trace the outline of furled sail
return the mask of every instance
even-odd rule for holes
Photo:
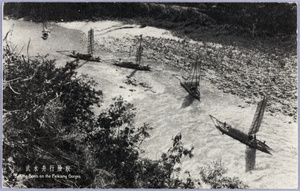
[[[94,30],[91,28],[88,32],[88,55],[89,53],[92,57],[94,53]]]
[[[180,83],[189,94],[195,98],[200,101],[200,90],[199,92],[198,87],[200,84],[200,72],[198,70],[198,56],[196,59],[196,63],[192,65],[192,68],[190,72],[190,75],[186,78],[182,77],[186,80],[184,82],[180,82]]]
[[[191,84],[192,84],[196,83],[194,84],[199,85],[199,78],[200,76],[198,70],[198,57],[197,57],[193,67],[192,70],[190,78],[191,78]]]
[[[196,59],[196,62],[192,64],[191,71],[189,74],[188,78],[187,79],[187,83],[188,81],[189,85],[194,86],[198,86],[200,82],[200,70],[199,72],[200,68],[198,62],[198,56]]]
[[[43,31],[47,31],[47,26],[46,22],[43,22]]]
[[[139,44],[137,49],[136,58],[136,64],[140,65],[141,64],[142,56],[143,49],[142,44],[142,35],[140,35]]]
[[[263,117],[265,109],[267,102],[267,100],[264,96],[263,100],[261,100],[258,104],[258,106],[255,113],[254,118],[252,122],[251,126],[248,133],[250,135],[256,134],[259,130]]]

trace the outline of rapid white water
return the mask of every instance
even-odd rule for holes
[[[133,77],[140,82],[145,82],[151,85],[155,93],[147,91],[140,87],[132,87],[123,83],[127,76],[133,72],[129,69],[117,68],[108,63],[87,63],[80,68],[79,72],[88,74],[96,80],[104,93],[104,98],[107,102],[113,97],[121,95],[130,102],[134,103],[137,109],[136,125],[140,126],[144,123],[149,123],[154,129],[150,131],[151,137],[144,142],[142,147],[145,151],[144,157],[157,159],[172,146],[172,137],[181,132],[182,140],[186,146],[194,146],[194,158],[183,160],[182,165],[182,171],[189,170],[193,176],[199,177],[200,167],[217,160],[221,160],[228,169],[228,176],[237,176],[252,188],[259,189],[294,189],[298,187],[298,135],[297,124],[290,119],[280,114],[274,115],[266,112],[257,138],[265,141],[274,151],[273,156],[257,151],[256,156],[256,166],[252,173],[245,173],[245,154],[246,146],[228,136],[220,134],[208,116],[212,115],[245,132],[247,132],[251,124],[256,106],[245,104],[243,100],[233,95],[225,94],[209,83],[206,75],[201,82],[201,101],[193,100],[180,85],[178,79],[174,78],[171,74],[180,74],[179,70],[169,67],[163,67],[157,63],[153,63],[153,72],[136,72]],[[71,23],[51,24],[52,30],[50,38],[46,41],[41,40],[41,25],[18,20],[15,24],[12,40],[21,47],[25,45],[22,53],[26,54],[26,47],[29,39],[31,39],[30,47],[30,55],[47,54],[52,58],[56,58],[60,64],[69,59],[55,51],[62,50],[85,50],[86,32],[92,27],[96,27],[95,40],[99,42],[111,35],[115,38],[121,38],[125,35],[138,35],[148,28],[134,28],[114,31],[103,36],[97,36],[106,27],[121,26],[119,22],[103,22],[87,23],[81,22]],[[151,27],[151,32],[144,36],[152,34],[161,37],[173,38],[168,31]],[[4,21],[3,34],[9,29],[13,21]],[[105,53],[107,58],[115,56],[110,53]],[[132,93],[129,89],[136,89]],[[126,88],[121,90],[120,85]]]

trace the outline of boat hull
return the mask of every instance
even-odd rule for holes
[[[193,97],[197,100],[200,101],[200,93],[196,85],[191,84],[182,82],[180,82],[181,86]]]
[[[250,140],[248,134],[245,133],[237,129],[233,128],[229,125],[225,123],[223,123],[217,120],[217,119],[210,115],[211,119],[213,120],[216,127],[218,129],[224,134],[225,134],[233,138],[250,147],[261,151],[268,154],[272,155],[270,151],[270,150],[273,150],[263,142],[259,140],[255,139]]]
[[[47,31],[42,31],[42,38],[43,40],[47,40],[49,36],[49,33],[51,32]]]
[[[118,63],[120,62],[115,62],[114,65],[122,67],[127,68],[133,69],[140,70],[150,71],[151,68],[148,66],[144,66],[136,64],[132,62],[122,62]]]
[[[96,57],[96,58],[92,56],[89,54],[82,54],[78,53],[76,54],[71,54],[68,56],[75,58],[83,60],[91,61],[95,62],[99,62],[102,60],[98,57]]]

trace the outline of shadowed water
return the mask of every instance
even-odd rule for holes
[[[195,98],[190,95],[187,95],[184,99],[182,103],[182,104],[181,108],[185,108],[191,106],[189,105],[193,104],[194,101],[197,101]]]
[[[247,146],[246,145],[246,149],[245,153],[246,155],[245,159],[246,165],[245,169],[246,167],[246,172],[252,171],[255,167],[256,153],[256,149],[251,148]]]

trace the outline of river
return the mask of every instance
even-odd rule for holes
[[[266,154],[259,151],[256,152],[256,167],[251,173],[245,171],[245,156],[246,146],[228,136],[221,134],[214,126],[209,116],[209,114],[245,132],[249,129],[256,109],[256,105],[245,104],[244,100],[234,95],[224,93],[212,85],[209,81],[212,71],[205,71],[201,80],[200,88],[201,98],[200,102],[190,97],[180,85],[179,80],[172,75],[181,75],[181,70],[148,60],[153,70],[149,72],[137,71],[132,76],[139,82],[144,82],[152,86],[152,91],[145,91],[145,88],[139,86],[135,87],[124,83],[126,76],[132,74],[132,70],[118,67],[112,65],[112,59],[117,59],[118,55],[114,53],[115,49],[109,52],[101,52],[103,63],[84,63],[79,70],[80,73],[87,74],[98,82],[97,88],[103,90],[105,103],[109,102],[114,97],[121,95],[127,100],[133,103],[137,107],[136,125],[140,126],[144,123],[150,124],[153,128],[150,132],[151,137],[145,140],[141,147],[146,151],[142,156],[153,159],[159,159],[162,153],[167,151],[172,145],[172,138],[180,132],[182,136],[182,142],[188,147],[194,146],[193,158],[183,160],[181,166],[183,172],[187,170],[194,176],[199,178],[200,168],[214,161],[221,160],[228,171],[227,175],[231,177],[238,177],[253,189],[296,189],[298,185],[298,133],[297,124],[282,114],[265,113],[257,139],[263,140],[274,150],[271,155]],[[116,25],[120,26],[119,22],[100,22],[53,23],[49,24],[52,30],[49,39],[45,41],[41,39],[42,25],[30,22],[9,20],[3,22],[3,36],[14,23],[13,33],[10,38],[26,56],[26,46],[30,40],[29,54],[34,56],[38,53],[42,55],[49,54],[49,57],[57,59],[58,67],[71,59],[56,51],[72,50],[85,51],[86,41],[86,32],[91,27],[95,27],[95,38],[98,44],[109,38],[110,33],[100,36],[101,30]],[[163,34],[170,38],[169,32],[151,27],[151,33],[147,33],[147,28],[134,28],[115,31],[111,34],[114,38],[136,35],[142,33],[146,36],[156,35],[161,38]]]

